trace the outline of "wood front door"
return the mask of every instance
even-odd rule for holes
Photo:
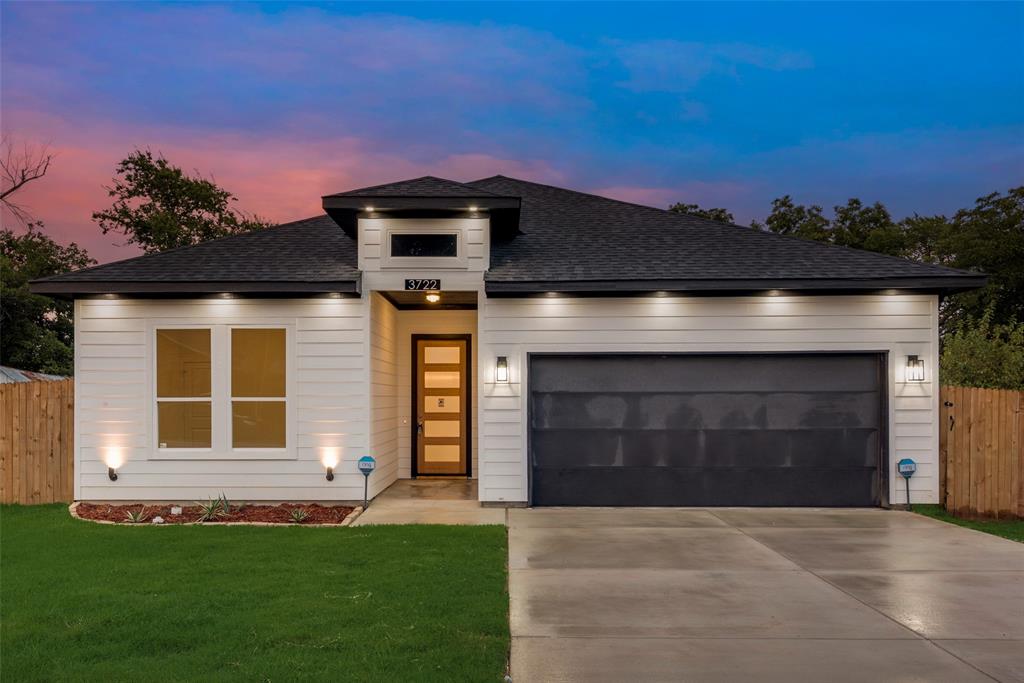
[[[467,338],[414,338],[415,354],[415,380],[414,409],[415,475],[438,475],[461,476],[468,475],[469,436],[470,380],[468,369],[470,348]]]

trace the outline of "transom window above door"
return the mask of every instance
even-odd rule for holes
[[[390,257],[395,258],[458,258],[458,233],[390,233]]]
[[[278,455],[289,447],[288,329],[281,327],[253,327],[213,325],[207,327],[155,329],[155,363],[156,447],[159,454],[167,455],[208,452],[208,457],[216,458],[222,454],[264,452]]]

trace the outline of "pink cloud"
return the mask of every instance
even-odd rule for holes
[[[749,196],[753,188],[749,185],[731,181],[712,182],[698,181],[690,181],[676,184],[670,187],[653,187],[620,185],[603,187],[591,190],[593,193],[633,203],[660,208],[666,208],[676,202],[697,203],[706,208],[721,206],[730,208]]]
[[[544,159],[515,160],[486,153],[449,154],[441,151],[424,160],[412,161],[394,154],[377,152],[370,141],[352,137],[324,138],[312,135],[305,140],[267,138],[249,134],[217,134],[180,128],[119,125],[111,122],[73,123],[38,111],[5,112],[6,123],[14,135],[27,140],[49,140],[56,157],[48,176],[26,187],[19,195],[19,202],[46,225],[48,234],[60,242],[77,241],[102,262],[133,256],[138,250],[122,245],[118,235],[103,235],[91,219],[91,213],[111,204],[103,185],[109,185],[117,162],[137,147],[153,149],[187,171],[196,171],[211,178],[237,196],[237,209],[281,223],[322,213],[320,198],[323,194],[429,174],[465,181],[500,173],[547,183],[564,182],[564,175]],[[12,216],[3,215],[5,225],[12,224]]]

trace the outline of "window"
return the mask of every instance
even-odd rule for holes
[[[211,329],[168,329],[157,331],[157,376],[158,440],[160,448],[210,448],[212,427],[211,398]]]
[[[458,257],[458,235],[454,233],[438,233],[426,234],[404,233],[392,233],[390,237],[390,257],[433,257],[454,258]]]
[[[231,329],[231,366],[232,448],[285,448],[286,406],[285,398],[286,350],[285,329],[241,329]]]
[[[287,330],[283,328],[234,327],[216,325],[199,329],[156,329],[156,428],[158,449],[211,449],[219,453],[257,449],[280,450],[288,447]],[[190,457],[183,451],[178,457]]]

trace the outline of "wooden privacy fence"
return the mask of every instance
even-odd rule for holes
[[[30,504],[72,501],[73,495],[74,379],[0,384],[0,502]]]
[[[965,516],[1024,517],[1024,415],[1024,392],[1005,390],[943,386],[940,395],[940,484],[945,508],[955,514]]]

